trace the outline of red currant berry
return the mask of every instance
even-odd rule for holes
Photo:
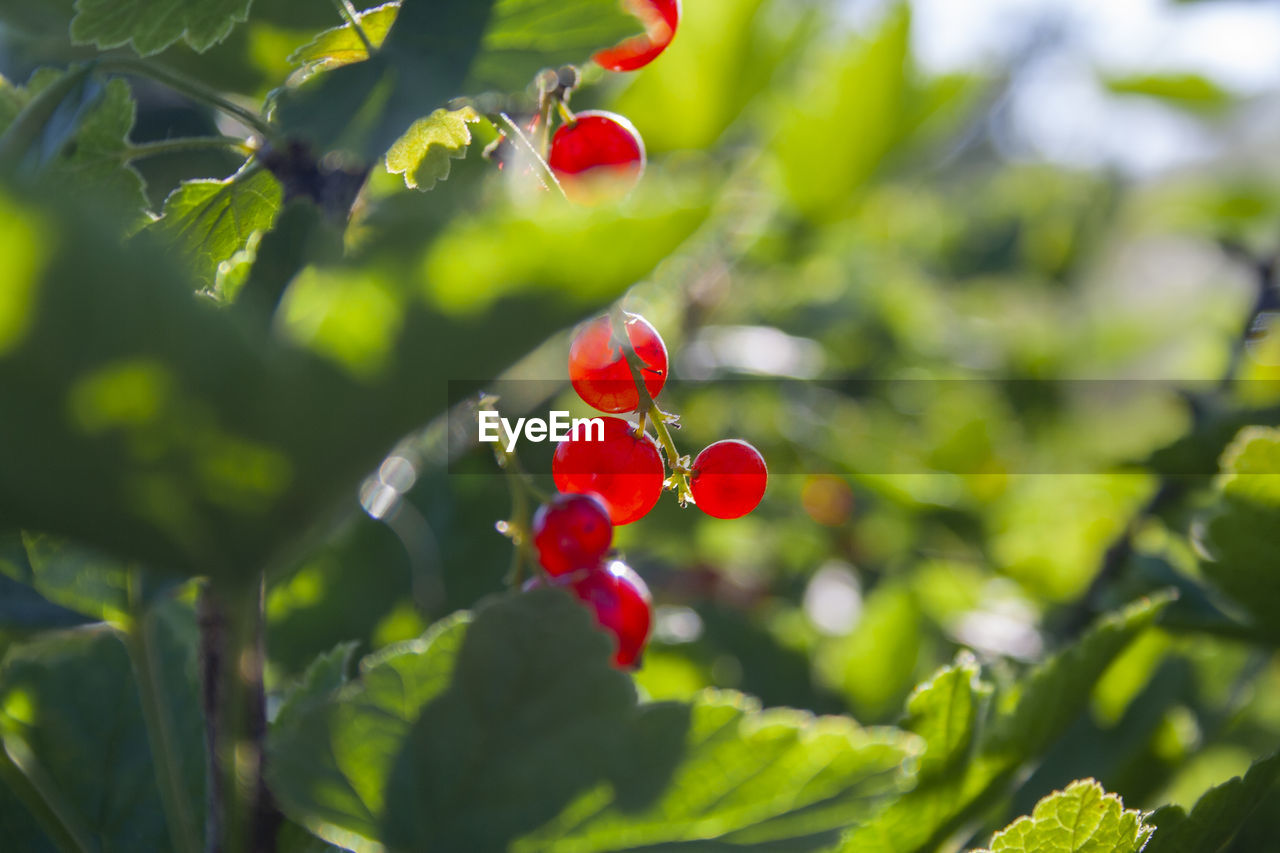
[[[767,469],[762,454],[751,445],[741,440],[724,440],[709,445],[695,459],[691,469],[690,488],[697,506],[711,516],[724,519],[738,518],[752,511],[762,499],[767,483]]]
[[[589,424],[576,425],[569,438],[559,444],[553,456],[552,473],[556,487],[564,493],[594,493],[604,501],[614,526],[634,522],[649,512],[659,499],[664,483],[664,467],[657,444],[647,434],[637,438],[635,427],[620,418],[600,418],[603,423],[603,440],[593,440],[600,436]]]
[[[641,137],[629,120],[614,113],[593,110],[577,113],[573,120],[558,128],[552,139],[548,163],[568,197],[573,201],[588,202],[624,193],[636,185],[645,166],[645,151]]]
[[[644,22],[646,30],[645,34],[629,38],[614,47],[597,52],[593,58],[596,63],[607,69],[615,71],[634,71],[648,64],[665,50],[675,36],[681,13],[681,0],[624,0],[629,10]]]
[[[634,379],[622,347],[615,339],[613,324],[609,316],[603,316],[586,325],[574,338],[569,352],[569,376],[574,389],[587,404],[603,412],[620,413],[636,411],[640,402]],[[667,378],[668,354],[665,344],[656,330],[647,320],[637,315],[627,315],[626,333],[643,367],[644,383],[650,397],[656,397],[661,391]]]
[[[613,527],[606,507],[597,496],[586,494],[563,494],[557,496],[553,501],[540,507],[533,518],[533,542],[538,552],[541,565],[551,576],[560,575],[578,569],[597,565],[611,546]]]
[[[615,666],[633,668],[639,665],[641,655],[649,634],[651,619],[651,596],[643,580],[626,564],[616,560],[602,568],[594,569],[571,585],[576,596],[590,606],[599,625],[614,636],[617,644],[614,659]]]

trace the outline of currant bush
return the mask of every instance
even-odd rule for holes
[[[615,329],[611,318],[606,315],[590,322],[574,338],[569,353],[569,376],[573,387],[584,402],[600,411],[617,414],[636,411],[641,401],[630,366],[618,339],[621,330]],[[640,362],[646,390],[651,397],[657,397],[664,386],[668,375],[668,353],[665,344],[656,329],[642,317],[630,313],[626,317],[625,332]]]

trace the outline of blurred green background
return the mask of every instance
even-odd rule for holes
[[[360,218],[348,233],[353,258],[294,281],[277,332],[313,350],[350,382],[414,388],[438,402],[448,382],[477,391],[500,379],[537,389],[504,414],[559,408],[587,414],[562,380],[571,327],[638,277],[623,303],[659,327],[673,356],[673,381],[659,404],[680,414],[683,453],[723,437],[747,438],[763,451],[774,475],[762,506],[748,518],[722,523],[665,499],[649,517],[618,532],[617,546],[649,583],[658,605],[655,636],[636,680],[651,698],[687,698],[705,686],[735,687],[773,704],[894,723],[910,689],[965,647],[1013,672],[1059,647],[1110,546],[1159,487],[1162,461],[1183,451],[1192,496],[1140,521],[1125,572],[1088,604],[1106,606],[1200,572],[1189,531],[1223,442],[1177,442],[1203,422],[1191,398],[1217,406],[1277,404],[1274,386],[1244,380],[1221,394],[1215,384],[1231,368],[1241,380],[1280,379],[1280,336],[1264,313],[1236,365],[1232,360],[1266,260],[1280,247],[1280,12],[1273,4],[1236,2],[797,2],[793,0],[687,0],[678,39],[656,63],[634,76],[591,71],[573,106],[615,109],[636,123],[651,156],[645,186],[625,210],[557,217],[514,212],[497,175],[474,155],[453,164],[453,178],[423,196],[376,175]],[[268,591],[270,685],[284,684],[334,644],[357,638],[366,652],[406,639],[501,588],[511,549],[494,525],[508,513],[509,494],[490,453],[455,440],[434,403],[365,415],[378,421],[378,453],[426,412],[436,421],[406,437],[361,491],[366,510],[311,536],[305,557],[284,560]],[[1011,813],[1079,775],[1093,775],[1133,807],[1192,802],[1280,741],[1280,666],[1269,647],[1199,632],[1159,629],[1144,636],[1096,687],[1090,714],[1047,756]],[[206,55],[171,47],[164,59],[245,98],[260,98],[290,70],[285,56],[333,19],[327,4],[258,0],[252,21]],[[232,128],[141,84],[134,141]],[[19,82],[51,55],[42,17],[47,3],[5,34],[4,75]],[[236,161],[212,153],[205,161],[159,158],[141,164],[154,207],[180,179],[227,175]],[[418,328],[406,304],[424,292],[433,317],[452,325],[396,374],[397,334]],[[1259,811],[1233,850],[1275,837],[1280,801]],[[528,468],[545,472],[548,449],[528,448]],[[445,209],[475,210],[473,218],[442,224]],[[513,261],[490,258],[497,238]]]

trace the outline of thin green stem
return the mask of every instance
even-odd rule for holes
[[[247,156],[254,154],[254,149],[242,139],[230,136],[210,136],[208,137],[182,137],[152,141],[131,145],[122,152],[123,160],[133,160],[195,151],[216,150],[232,150]]]
[[[526,563],[537,571],[538,562],[532,545],[532,506],[548,501],[547,495],[537,487],[532,478],[523,468],[514,451],[509,451],[499,442],[495,447],[495,456],[506,478],[512,502],[511,516],[504,522],[503,533],[513,540],[512,566],[507,580],[508,586],[517,587],[523,582]]]
[[[104,71],[143,77],[164,85],[190,98],[219,110],[237,119],[266,138],[275,141],[280,141],[282,137],[262,116],[222,96],[204,84],[148,61],[129,57],[114,57],[97,61],[97,67]]]
[[[199,833],[188,803],[183,785],[176,737],[173,731],[170,710],[165,701],[156,653],[156,647],[152,637],[150,613],[142,598],[140,573],[136,569],[130,572],[128,584],[128,600],[130,620],[125,638],[137,685],[155,767],[156,779],[174,848],[178,853],[198,853],[200,846]]]
[[[376,49],[360,24],[359,15],[349,0],[333,0],[334,5],[341,16],[345,19],[355,32],[365,48],[369,57],[374,56]]]
[[[666,456],[672,472],[667,482],[667,487],[675,491],[682,506],[692,501],[692,494],[689,482],[688,458],[680,455],[670,431],[671,417],[659,408],[646,386],[644,372],[647,368],[639,357],[626,330],[627,316],[619,304],[615,304],[610,315],[614,339],[621,348],[630,369],[639,398],[640,419],[638,433],[643,434],[646,424],[646,415]]]
[[[547,163],[518,124],[505,113],[499,113],[490,119],[496,124],[500,125],[515,146],[524,153],[537,173],[539,178],[548,189],[553,189],[563,195],[563,189]]]

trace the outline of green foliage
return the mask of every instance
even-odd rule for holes
[[[1218,110],[1230,104],[1232,100],[1231,94],[1209,79],[1197,74],[1166,74],[1111,77],[1103,81],[1109,90],[1118,94],[1139,95],[1155,98],[1193,110]]]
[[[6,133],[21,113],[44,94],[54,96],[57,102],[50,106],[64,115],[70,109],[73,114],[60,122],[51,122],[39,136],[26,141],[25,151],[17,152],[23,169],[32,169],[40,174],[47,188],[68,196],[89,194],[114,212],[136,220],[147,206],[142,177],[127,161],[128,138],[135,121],[135,106],[128,84],[120,79],[110,80],[104,85],[90,77],[44,68],[35,72],[24,88],[17,88],[0,78],[0,134],[7,144],[13,135]],[[63,91],[67,84],[73,85],[69,91]]]
[[[1218,587],[1255,616],[1258,630],[1277,637],[1274,615],[1280,604],[1280,579],[1275,570],[1277,555],[1280,551],[1280,472],[1280,430],[1250,427],[1241,432],[1223,455],[1223,473],[1218,483],[1218,501],[1207,517],[1203,539],[1210,556],[1202,564],[1204,572]]]
[[[417,120],[386,154],[386,167],[389,172],[402,175],[408,189],[431,190],[437,181],[448,179],[450,171],[450,160],[463,157],[472,140],[468,124],[479,121],[480,117],[471,107],[458,110],[439,109],[426,118]]]
[[[537,70],[570,61],[584,61],[596,49],[606,47],[639,29],[636,19],[624,13],[614,0],[480,0],[465,4],[419,1],[399,10],[375,56],[352,64],[341,64],[350,57],[349,39],[333,34],[304,49],[297,57],[311,68],[336,65],[328,73],[314,75],[278,95],[276,115],[286,131],[310,140],[323,149],[338,147],[351,149],[368,161],[381,156],[419,119],[430,115],[453,98],[494,88],[510,89],[526,85]]]
[[[1119,797],[1107,793],[1094,780],[1082,780],[1038,802],[1031,816],[1021,817],[993,838],[988,853],[1141,853],[1153,829],[1144,824],[1140,811],[1125,809]]]
[[[221,265],[247,246],[254,235],[271,228],[281,208],[282,192],[279,182],[268,172],[260,168],[247,168],[224,180],[201,180],[186,182],[171,193],[165,200],[160,219],[150,227],[162,239],[178,251],[201,284],[208,289],[214,286]]]
[[[974,720],[981,711],[987,686],[974,682],[973,664],[963,661],[934,677],[933,686],[914,696],[908,708],[910,729],[932,738],[926,743],[925,769],[918,786],[891,804],[884,812],[846,836],[843,851],[902,853],[931,850],[966,819],[991,802],[1024,764],[1041,755],[1087,705],[1090,687],[1128,644],[1154,621],[1169,599],[1139,603],[1104,619],[1077,642],[1032,671],[1019,684],[994,700],[969,758],[951,765],[947,759],[967,735],[954,721]]]
[[[1280,753],[1257,761],[1242,778],[1236,777],[1204,793],[1189,813],[1178,805],[1162,806],[1146,819],[1157,829],[1145,853],[1198,853],[1222,850],[1280,780]]]
[[[157,784],[155,766],[126,647],[115,630],[103,627],[49,633],[9,651],[0,670],[0,727],[5,751],[30,785],[33,794],[82,849],[169,849],[170,835]],[[185,785],[182,794],[192,804],[201,802],[203,763],[200,752],[198,708],[193,697],[179,707],[183,742],[190,750],[181,779]],[[194,684],[184,662],[184,647],[167,633],[157,647],[157,655],[172,667],[163,673],[170,696],[194,696]],[[106,767],[105,772],[86,772],[85,767]]]
[[[160,3],[143,0],[76,0],[76,15],[71,24],[71,38],[77,44],[91,44],[103,49],[129,45],[139,54],[144,56],[156,53],[181,40],[197,51],[205,51],[227,37],[235,25],[247,19],[252,0],[164,0]]]

